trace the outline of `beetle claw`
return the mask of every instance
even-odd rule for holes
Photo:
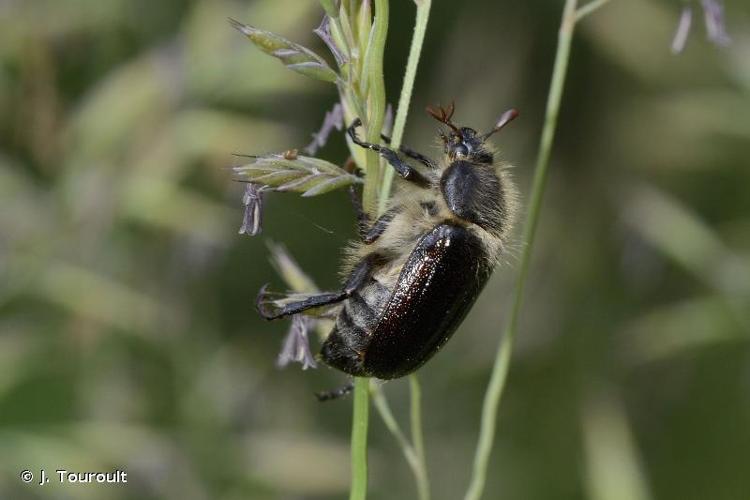
[[[266,299],[267,295],[266,292],[269,284],[264,284],[261,288],[258,293],[255,303],[258,313],[265,319],[270,321],[276,318],[277,316],[272,309],[268,307]]]
[[[362,120],[358,117],[353,120],[353,121],[349,126],[347,129],[347,132],[351,138],[355,143],[358,143],[359,141],[357,136],[356,129],[362,125]]]

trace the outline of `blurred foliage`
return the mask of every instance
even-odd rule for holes
[[[283,242],[320,287],[334,287],[341,248],[355,231],[345,193],[304,199],[293,193],[269,193],[263,237],[240,237],[242,186],[231,181],[232,153],[261,154],[304,146],[336,98],[334,88],[293,73],[253,48],[225,20],[242,19],[326,53],[312,33],[323,12],[315,0],[54,0],[0,1],[0,462],[0,498],[189,499],[344,498],[348,480],[349,402],[318,404],[311,393],[340,384],[342,376],[330,370],[275,370],[275,359],[286,324],[261,323],[251,306],[256,291],[268,280],[279,286],[263,240]],[[732,45],[722,50],[708,44],[697,21],[684,53],[674,57],[669,49],[681,2],[666,0],[615,0],[585,22],[576,40],[520,340],[501,414],[487,498],[741,500],[750,492],[750,232],[750,4],[739,0],[725,2]],[[457,121],[483,128],[511,104],[523,115],[498,141],[525,194],[542,118],[560,11],[558,2],[477,0],[466,4],[435,2],[405,141],[420,151],[429,149],[435,128],[419,110],[429,103],[457,100]],[[512,282],[514,257],[491,282],[455,339],[422,372],[427,456],[436,498],[458,498],[466,486],[481,402]],[[372,499],[414,498],[410,475],[390,435],[374,415],[371,433]],[[386,65],[388,96],[393,101],[400,86],[414,16],[413,2],[393,2]],[[19,471],[126,469],[127,486],[90,487],[23,485]],[[397,418],[406,419],[407,383],[398,380],[385,385]],[[339,165],[347,157],[344,139],[333,137],[320,156]]]

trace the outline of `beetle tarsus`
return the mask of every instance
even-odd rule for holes
[[[347,129],[348,134],[354,143],[366,149],[370,149],[379,153],[382,149],[380,145],[368,143],[360,140],[355,130],[363,124],[360,118],[356,118]]]
[[[414,183],[423,187],[426,187],[430,185],[429,181],[417,170],[399,158],[398,153],[392,149],[375,144],[365,142],[360,140],[356,133],[356,128],[361,125],[361,120],[357,117],[348,128],[347,132],[354,143],[361,147],[375,151],[391,165],[403,179]]]
[[[263,319],[269,320],[274,319],[274,314],[271,310],[266,303],[267,289],[270,284],[266,283],[260,289],[256,297],[255,304],[258,312]]]
[[[353,391],[354,385],[352,381],[347,382],[349,383],[335,389],[326,391],[322,391],[315,393],[315,395],[319,402],[324,402],[338,399],[343,397],[349,394]]]

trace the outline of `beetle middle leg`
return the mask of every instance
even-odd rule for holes
[[[369,245],[376,241],[385,231],[399,210],[395,209],[390,209],[381,215],[362,237],[363,242]]]
[[[341,290],[337,292],[329,292],[311,296],[303,300],[289,303],[279,307],[270,307],[267,300],[266,287],[262,287],[256,299],[256,307],[260,315],[267,320],[272,320],[300,313],[310,309],[338,303],[350,297],[367,280],[370,275],[377,256],[373,254],[361,260],[355,267]]]
[[[429,181],[417,170],[400,159],[397,152],[387,147],[362,141],[358,137],[356,133],[356,128],[362,125],[361,120],[357,117],[348,128],[347,132],[354,143],[364,148],[375,151],[389,163],[398,173],[404,179],[414,183],[423,187],[429,186]]]
[[[364,210],[361,196],[354,185],[349,187],[349,196],[357,218],[357,228],[359,237],[364,240],[368,232],[371,225],[371,220],[369,215]]]
[[[384,213],[371,224],[371,220],[368,214],[363,209],[361,198],[359,194],[354,186],[350,186],[349,190],[350,198],[356,214],[357,218],[358,233],[361,240],[368,245],[376,241],[384,232],[399,210],[392,208]]]

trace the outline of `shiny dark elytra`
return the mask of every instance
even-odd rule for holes
[[[326,363],[351,375],[389,379],[401,377],[415,371],[434,355],[450,338],[475,301],[491,272],[483,263],[481,243],[464,228],[443,223],[423,237],[409,257],[401,272],[396,285],[381,315],[376,320],[360,355],[353,345],[350,330],[343,335],[336,327],[322,346],[321,356]]]
[[[473,129],[455,126],[451,121],[454,110],[453,106],[446,109],[430,110],[430,114],[449,128],[447,135],[442,133],[445,161],[439,164],[407,147],[395,151],[386,146],[362,142],[355,129],[362,124],[357,118],[347,131],[354,144],[378,152],[413,189],[409,194],[410,208],[396,200],[382,216],[373,222],[362,211],[361,202],[355,192],[352,197],[358,212],[361,242],[360,257],[340,291],[318,294],[276,307],[261,290],[257,303],[260,314],[269,320],[341,304],[334,327],[321,348],[319,358],[328,365],[354,376],[393,379],[409,374],[424,364],[447,342],[471,308],[490,276],[512,219],[514,190],[508,178],[495,168],[493,151],[485,145],[485,140],[517,116],[515,110],[507,111],[487,134],[479,134]],[[351,390],[347,388],[320,394],[322,399],[333,399]],[[397,278],[386,270],[395,262],[403,262]],[[404,161],[402,155],[425,166],[423,172]],[[390,230],[390,238],[380,238]]]

